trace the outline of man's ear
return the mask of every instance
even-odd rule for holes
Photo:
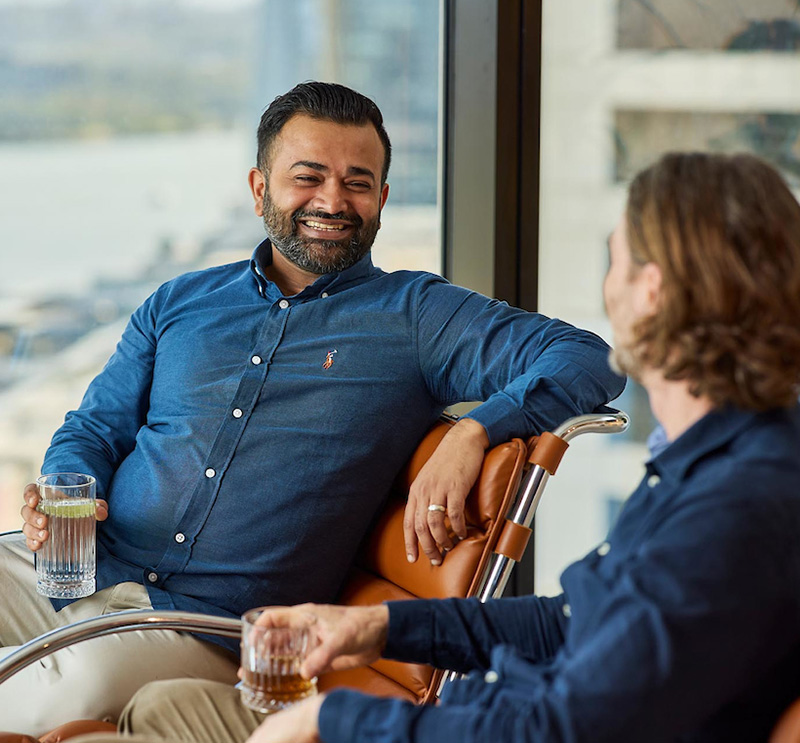
[[[259,169],[254,167],[249,171],[248,178],[249,185],[254,201],[254,210],[256,215],[260,217],[264,217],[263,210],[263,205],[264,197],[267,187],[267,182],[263,172]]]
[[[382,225],[380,219],[382,214],[383,208],[388,198],[389,192],[389,184],[385,183],[382,188],[381,191],[378,217],[379,217],[378,225],[378,229],[380,229]]]
[[[662,272],[659,266],[654,262],[648,262],[639,270],[637,278],[639,309],[643,315],[651,315],[658,311],[660,304],[662,281]]]

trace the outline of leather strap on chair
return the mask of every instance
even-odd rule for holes
[[[547,471],[550,475],[554,475],[563,456],[569,446],[569,444],[559,437],[549,432],[544,432],[538,439],[535,446],[528,459],[531,464],[540,466]]]
[[[532,534],[532,530],[522,525],[506,520],[501,534],[495,548],[495,552],[501,555],[508,557],[516,562],[521,560],[526,548]]]

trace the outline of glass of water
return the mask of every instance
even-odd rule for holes
[[[37,510],[48,516],[49,537],[36,553],[37,592],[50,598],[80,598],[93,594],[96,589],[96,524],[95,511],[96,481],[92,476],[75,473],[56,473],[41,476],[37,480],[40,499]]]

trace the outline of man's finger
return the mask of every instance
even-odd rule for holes
[[[331,664],[338,654],[337,650],[323,643],[316,647],[308,653],[301,666],[301,674],[304,678],[311,679],[331,669]]]
[[[255,626],[269,628],[287,628],[308,629],[316,623],[317,619],[315,615],[306,610],[301,606],[296,607],[265,607],[254,623]]]
[[[464,502],[452,497],[448,498],[448,516],[452,532],[461,539],[467,538],[467,530],[465,516]]]
[[[446,550],[452,549],[454,544],[448,531],[445,521],[445,513],[441,511],[429,511],[427,515],[428,519],[428,525],[432,536],[436,543],[442,548]]]
[[[37,528],[47,528],[48,517],[34,509],[26,505],[21,509],[20,513],[25,523]]]
[[[428,526],[426,518],[418,513],[415,523],[415,532],[422,550],[433,566],[437,566],[441,564],[442,558],[441,554],[433,537]]]
[[[95,517],[97,521],[103,521],[107,519],[109,514],[109,510],[107,501],[98,498],[96,501],[96,506]]]
[[[413,563],[418,559],[417,538],[415,528],[415,515],[416,509],[415,504],[410,498],[405,509],[403,522],[404,540],[407,558],[408,562]]]

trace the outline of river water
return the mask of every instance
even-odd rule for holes
[[[245,130],[154,135],[95,141],[0,143],[0,299],[55,289],[82,291],[96,278],[135,274],[152,259],[164,239],[183,242],[196,241],[221,226],[233,207],[249,203],[247,173],[255,154],[254,134]]]

